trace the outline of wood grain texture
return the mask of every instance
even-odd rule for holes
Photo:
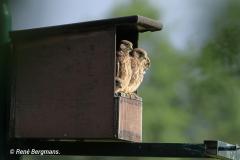
[[[142,101],[123,97],[117,97],[116,100],[118,104],[118,135],[119,139],[120,139],[137,142],[141,142],[142,140]]]

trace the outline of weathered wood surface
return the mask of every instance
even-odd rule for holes
[[[14,97],[12,100],[15,111],[14,128],[15,132],[14,137],[55,138],[77,138],[81,137],[90,138],[105,138],[113,136],[113,99],[114,81],[115,35],[113,30],[106,29],[106,30],[82,33],[81,35],[66,35],[46,38],[38,41],[38,40],[25,44],[18,44],[15,51],[17,64],[16,79],[15,87],[13,91]]]
[[[118,123],[118,136],[120,139],[138,142],[141,142],[142,140],[142,102],[138,100],[131,99],[122,97],[120,97],[116,99],[118,104],[118,111],[117,113],[119,114]]]

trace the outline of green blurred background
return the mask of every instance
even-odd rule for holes
[[[143,97],[143,142],[176,142],[201,143],[205,140],[220,140],[232,143],[240,143],[239,132],[240,134],[240,28],[240,0],[187,1],[194,7],[184,6],[186,3],[177,2],[179,6],[176,5],[177,1],[163,2],[171,7],[171,15],[178,14],[178,10],[190,10],[180,19],[171,19],[173,23],[169,23],[165,16],[167,11],[158,7],[158,1],[136,0],[130,0],[128,1],[117,1],[107,13],[107,17],[114,17],[132,15],[137,14],[159,20],[164,24],[164,28],[162,32],[146,33],[140,35],[139,46],[147,50],[151,59],[151,67],[145,78],[144,82],[139,91],[139,95]],[[124,158],[102,157],[53,157],[43,156],[35,157],[27,156],[23,160],[51,160],[69,160],[116,159],[157,159],[155,158]],[[188,14],[195,14],[203,18],[200,22],[192,16],[193,20],[189,24],[181,25]],[[174,31],[185,25],[186,32],[174,35]],[[187,38],[183,38],[190,30]],[[174,39],[179,42],[174,44]],[[91,13],[95,10],[89,10]],[[191,31],[195,28],[194,32]]]

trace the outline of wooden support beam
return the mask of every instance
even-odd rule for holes
[[[240,152],[237,146],[229,144],[219,141],[206,141],[202,144],[175,143],[141,143],[119,142],[92,142],[70,141],[48,141],[26,140],[17,140],[10,143],[9,150],[12,149],[13,153],[12,155],[19,155],[20,151],[22,151],[22,155],[33,155],[37,154],[56,155],[87,156],[110,156],[133,157],[166,157],[171,158],[175,157],[182,158],[213,158],[234,160],[239,158]]]

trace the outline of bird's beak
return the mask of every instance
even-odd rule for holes
[[[148,57],[146,65],[148,69],[150,66],[150,59]]]
[[[130,49],[133,50],[133,46],[130,46]]]

